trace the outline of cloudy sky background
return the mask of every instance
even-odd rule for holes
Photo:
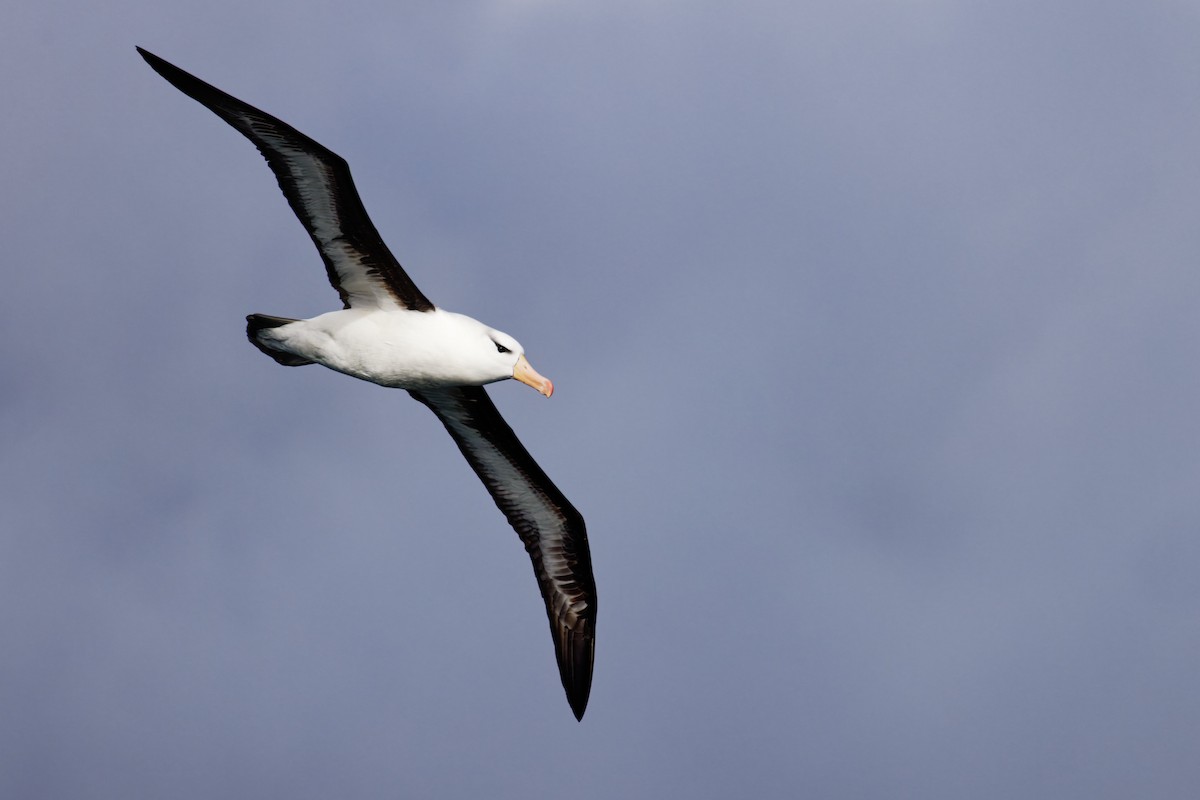
[[[8,9],[0,35],[0,188],[5,286],[0,303],[0,796],[16,798],[447,797],[1193,798],[1200,774],[1200,7],[1195,2],[901,2],[256,2],[27,2]],[[537,589],[524,551],[433,416],[406,396],[313,368],[282,369],[244,341],[246,312],[310,316],[338,306],[317,257],[251,145],[144,65],[135,43],[291,123],[349,159],[373,220],[428,297],[514,334],[558,390],[550,402],[511,382],[491,393],[532,452],[587,517],[601,599],[595,681],[587,716],[576,724],[563,697]]]

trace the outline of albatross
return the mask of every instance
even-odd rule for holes
[[[253,313],[247,317],[247,335],[252,345],[286,367],[315,364],[386,387],[403,389],[437,416],[524,545],[530,557],[549,620],[561,681],[576,720],[583,719],[592,681],[597,600],[584,519],[528,453],[487,395],[483,385],[512,378],[550,398],[555,387],[532,368],[521,345],[512,337],[467,316],[443,310],[425,297],[386,246],[366,212],[344,159],[281,120],[235,98],[140,47],[136,50],[158,74],[251,140],[265,158],[287,200],[314,243],[344,307],[306,320]]]

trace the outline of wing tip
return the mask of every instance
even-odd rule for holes
[[[138,53],[156,72],[162,73],[161,67],[165,66],[169,68],[174,66],[155,54],[135,44],[135,48]]]
[[[150,52],[139,46],[135,46],[138,53],[153,70],[183,93],[212,108],[211,102],[200,99],[200,94],[207,92],[220,96],[225,94],[208,84],[168,61]]]
[[[572,711],[577,721],[581,722],[585,712],[588,699],[586,693],[582,698],[572,699],[568,694],[568,701]]]
[[[588,703],[592,681],[594,660],[594,634],[592,630],[577,631],[569,630],[563,631],[558,657],[561,680],[571,709],[577,721],[581,721]]]

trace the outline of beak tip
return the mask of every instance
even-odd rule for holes
[[[554,389],[552,381],[537,373],[529,364],[522,354],[518,359],[512,377],[520,382],[529,386],[548,398],[552,396]]]

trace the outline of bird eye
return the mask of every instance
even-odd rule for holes
[[[503,354],[509,353],[511,352],[508,348],[497,342],[494,343],[497,349],[498,353]]]

